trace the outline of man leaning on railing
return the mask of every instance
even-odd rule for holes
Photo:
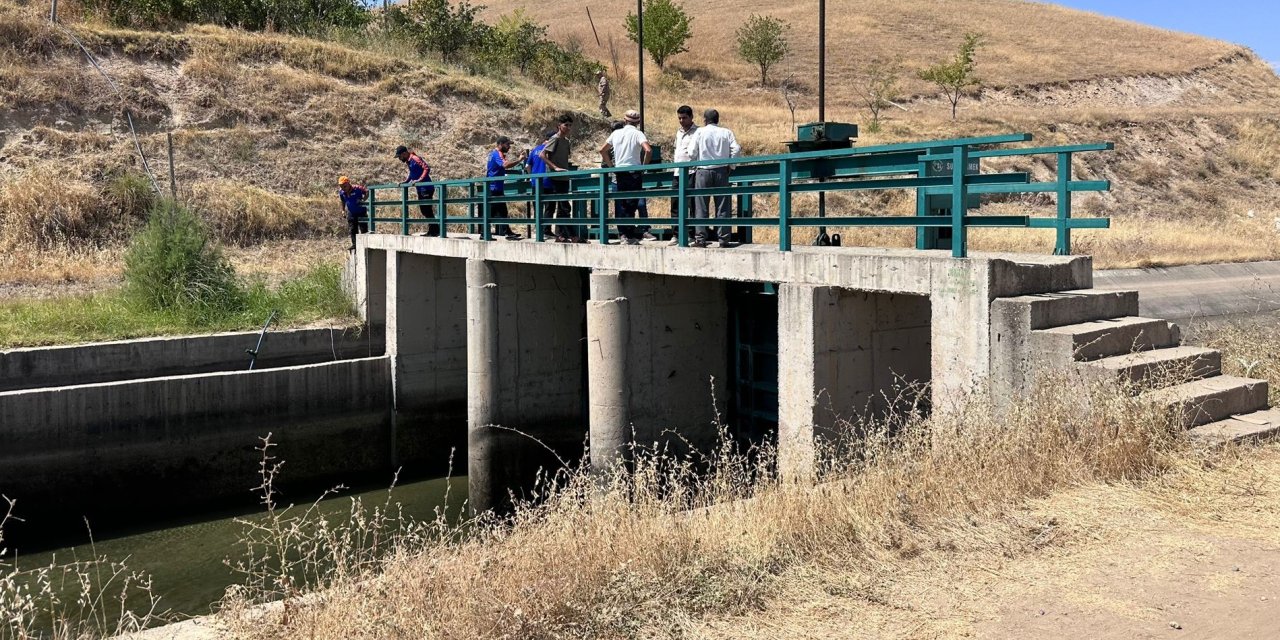
[[[729,160],[741,156],[741,148],[731,130],[719,126],[720,113],[714,108],[704,111],[704,125],[694,133],[690,142],[690,160]],[[695,189],[701,189],[727,187],[731,166],[727,163],[696,167],[695,174]],[[728,248],[731,237],[729,226],[711,227],[698,225],[692,247],[706,247],[710,241],[718,241],[721,248]],[[715,199],[716,217],[726,219],[730,217],[731,201],[729,195],[716,195]],[[709,218],[709,196],[696,197],[695,218]]]

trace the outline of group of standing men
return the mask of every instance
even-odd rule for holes
[[[742,150],[731,130],[719,126],[719,112],[712,108],[703,112],[703,126],[694,125],[693,109],[685,104],[676,110],[677,123],[672,162],[709,161],[686,174],[686,188],[704,189],[728,186],[732,159],[740,156]],[[571,171],[573,116],[565,114],[557,118],[556,129],[543,132],[541,143],[529,153],[508,159],[513,141],[505,136],[498,137],[487,158],[486,177],[501,178],[511,169],[524,164],[529,174],[550,174],[538,179],[543,193],[565,194],[570,192],[570,179],[555,177],[556,173]],[[641,115],[629,109],[599,149],[603,167],[636,168],[613,173],[618,192],[643,191],[642,166],[650,162],[654,150],[641,128]],[[367,224],[361,221],[367,214],[367,189],[343,176],[339,178],[339,195],[346,213],[353,250],[356,233],[367,233]],[[431,168],[420,155],[401,145],[394,154],[409,169],[405,185],[414,185],[419,200],[429,200],[436,194],[434,185],[421,183],[431,181]],[[711,207],[714,200],[714,218],[729,218],[731,210],[730,196],[691,197],[694,218],[712,218]],[[728,226],[696,226],[692,246],[705,247],[714,242],[725,248],[732,239]],[[648,218],[643,198],[614,199],[615,217],[627,219]],[[618,226],[620,242],[633,245],[645,240],[657,240],[648,226],[630,224]],[[544,202],[543,216],[548,220],[573,217],[570,201]],[[554,228],[555,242],[586,242],[579,226],[559,224]],[[505,196],[505,181],[490,180],[486,185],[491,196]],[[494,233],[509,240],[523,239],[506,224],[498,224]],[[490,217],[508,218],[507,203],[490,203]],[[420,203],[419,210],[424,219],[435,220],[434,205]],[[431,222],[426,235],[439,236],[439,223]],[[671,217],[678,215],[678,199],[671,198]],[[671,244],[679,244],[679,238],[673,236]],[[675,170],[675,179],[679,180],[680,170]]]

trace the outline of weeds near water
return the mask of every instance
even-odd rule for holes
[[[143,573],[130,570],[125,561],[113,561],[95,552],[93,558],[26,569],[18,567],[18,560],[0,561],[0,640],[73,640],[108,637],[135,632],[164,621],[165,615],[160,609],[160,597],[154,593],[151,578]],[[8,550],[4,548],[4,530],[6,525],[19,519],[15,516],[16,501],[3,496],[7,505],[5,515],[0,518],[0,558],[9,558]]]
[[[585,465],[542,475],[542,485],[505,517],[483,516],[450,527],[442,521],[403,527],[371,552],[346,540],[384,527],[375,520],[353,520],[342,533],[331,523],[314,523],[301,543],[290,520],[253,531],[258,549],[271,549],[272,575],[284,576],[279,557],[304,557],[316,569],[303,596],[294,578],[273,578],[265,588],[236,595],[244,602],[261,602],[289,592],[285,616],[266,615],[244,606],[229,608],[224,619],[238,636],[259,638],[588,637],[636,638],[681,636],[702,617],[733,615],[762,607],[784,573],[803,566],[857,567],[906,559],[972,535],[970,522],[1001,517],[1018,502],[1087,483],[1140,481],[1163,473],[1185,451],[1171,416],[1125,389],[1073,379],[1047,382],[1028,401],[1001,408],[976,400],[946,414],[927,416],[910,403],[885,402],[888,412],[877,419],[839,420],[826,431],[815,461],[818,485],[779,477],[775,445],[741,446],[722,427],[718,442],[686,452],[678,439],[632,446],[627,464],[594,475]],[[1027,539],[1002,542],[1007,553],[1024,553],[1055,543],[1055,527],[1035,526]]]

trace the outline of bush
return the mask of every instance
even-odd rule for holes
[[[322,32],[330,27],[359,28],[367,24],[371,17],[360,0],[246,0],[229,3],[222,0],[83,0],[86,12],[99,16],[116,25],[151,28],[173,26],[186,22],[208,23],[254,30],[270,30],[298,34],[312,34]]]
[[[146,310],[191,313],[203,316],[218,315],[235,311],[244,304],[244,295],[236,280],[234,270],[211,239],[208,231],[192,211],[170,200],[159,201],[152,209],[146,227],[134,240],[125,258],[125,292],[130,301]]]

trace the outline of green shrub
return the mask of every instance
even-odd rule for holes
[[[125,258],[125,292],[129,300],[144,309],[159,311],[170,310],[204,316],[216,316],[236,311],[244,305],[244,295],[237,282],[233,268],[213,242],[208,231],[192,211],[170,200],[162,200],[152,208],[145,229],[136,236]]]

